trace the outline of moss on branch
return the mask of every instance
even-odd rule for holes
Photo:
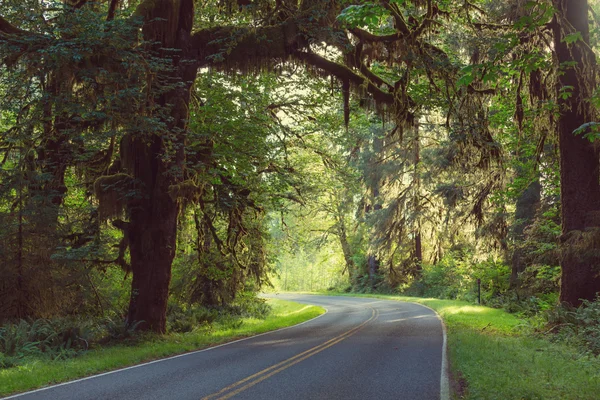
[[[257,28],[221,27],[203,30],[195,33],[191,38],[191,53],[196,59],[200,67],[205,66],[227,69],[236,69],[243,72],[250,71],[258,71],[288,59],[295,46],[297,34],[294,27],[289,24],[280,25]]]

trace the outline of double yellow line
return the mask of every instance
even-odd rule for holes
[[[228,386],[219,391],[202,398],[202,400],[207,400],[214,399],[223,400],[228,399],[267,379],[276,374],[314,355],[342,341],[351,336],[368,323],[377,318],[378,314],[378,310],[372,309],[372,314],[370,318],[359,325],[323,343],[283,361],[260,371]]]

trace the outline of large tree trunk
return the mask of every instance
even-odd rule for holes
[[[152,173],[151,177],[153,186],[141,188],[146,198],[141,200],[136,208],[132,208],[129,229],[129,240],[132,272],[133,276],[129,310],[127,319],[129,324],[140,322],[141,329],[164,333],[166,329],[166,312],[171,274],[171,265],[175,254],[178,208],[177,204],[168,194],[170,180],[163,164],[154,152],[145,152],[145,160],[141,160]],[[133,145],[139,149],[146,144],[139,140]],[[155,138],[154,142],[161,142],[160,138]]]
[[[145,22],[143,29],[144,39],[153,45],[152,50],[157,57],[172,60],[171,69],[161,72],[162,78],[155,81],[170,84],[169,88],[154,87],[157,93],[153,102],[159,106],[159,113],[168,115],[159,117],[167,130],[158,134],[136,134],[125,138],[121,153],[123,165],[137,183],[138,196],[129,205],[130,221],[128,229],[133,278],[129,310],[127,319],[128,323],[140,322],[139,329],[162,333],[166,332],[166,314],[172,263],[176,248],[176,231],[179,208],[177,201],[169,195],[170,187],[180,181],[183,174],[185,157],[184,153],[185,139],[189,112],[190,88],[196,76],[198,64],[189,60],[189,47],[193,18],[193,0],[156,0],[143,2],[137,10]]]
[[[557,93],[561,113],[558,122],[560,154],[561,192],[563,243],[561,287],[560,300],[575,306],[580,304],[582,299],[593,300],[600,289],[597,249],[600,224],[597,217],[600,207],[600,194],[599,155],[594,145],[580,135],[576,136],[573,132],[583,124],[592,120],[591,110],[587,101],[595,86],[594,71],[596,60],[589,46],[588,5],[587,0],[554,0],[553,4],[557,11],[553,29],[555,51],[561,71],[557,85]],[[582,39],[569,44],[564,41],[565,36],[579,31]]]

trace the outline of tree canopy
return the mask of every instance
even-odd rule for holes
[[[482,279],[490,302],[535,295],[550,302],[562,301],[574,306],[594,300],[600,289],[600,188],[596,83],[599,22],[594,1],[385,0],[381,1],[321,0],[140,0],[4,0],[0,6],[0,238],[0,321],[81,313],[100,314],[111,306],[130,325],[164,334],[170,304],[201,304],[207,307],[225,306],[247,291],[255,293],[271,283],[286,289],[402,290],[419,295],[468,296],[476,279]]]

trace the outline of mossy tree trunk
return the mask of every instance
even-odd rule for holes
[[[594,239],[589,236],[596,235],[600,224],[596,216],[600,210],[600,192],[599,155],[596,146],[580,135],[575,135],[574,131],[593,118],[588,101],[591,94],[595,87],[594,71],[596,62],[595,57],[589,46],[588,5],[587,0],[554,0],[554,6],[557,11],[553,24],[554,46],[560,70],[556,89],[560,108],[558,127],[560,155],[561,196],[563,241],[561,286],[560,301],[576,306],[580,304],[582,299],[593,300],[600,289],[597,250]],[[579,39],[573,42],[564,39],[569,36],[573,38],[580,34]]]
[[[169,188],[182,179],[185,158],[184,149],[189,110],[190,88],[196,76],[198,66],[188,59],[190,35],[193,21],[193,0],[156,0],[142,3],[138,10],[144,18],[143,36],[146,42],[153,44],[153,51],[157,57],[171,60],[170,68],[159,79],[163,85],[168,81],[168,87],[154,87],[158,93],[153,100],[158,107],[160,119],[164,130],[159,133],[141,132],[125,137],[121,154],[124,167],[135,179],[138,193],[129,206],[130,219],[128,229],[132,271],[133,275],[131,296],[127,320],[129,323],[140,322],[140,329],[162,333],[166,332],[166,314],[172,263],[176,248],[176,232],[179,209],[178,202],[169,195]]]

